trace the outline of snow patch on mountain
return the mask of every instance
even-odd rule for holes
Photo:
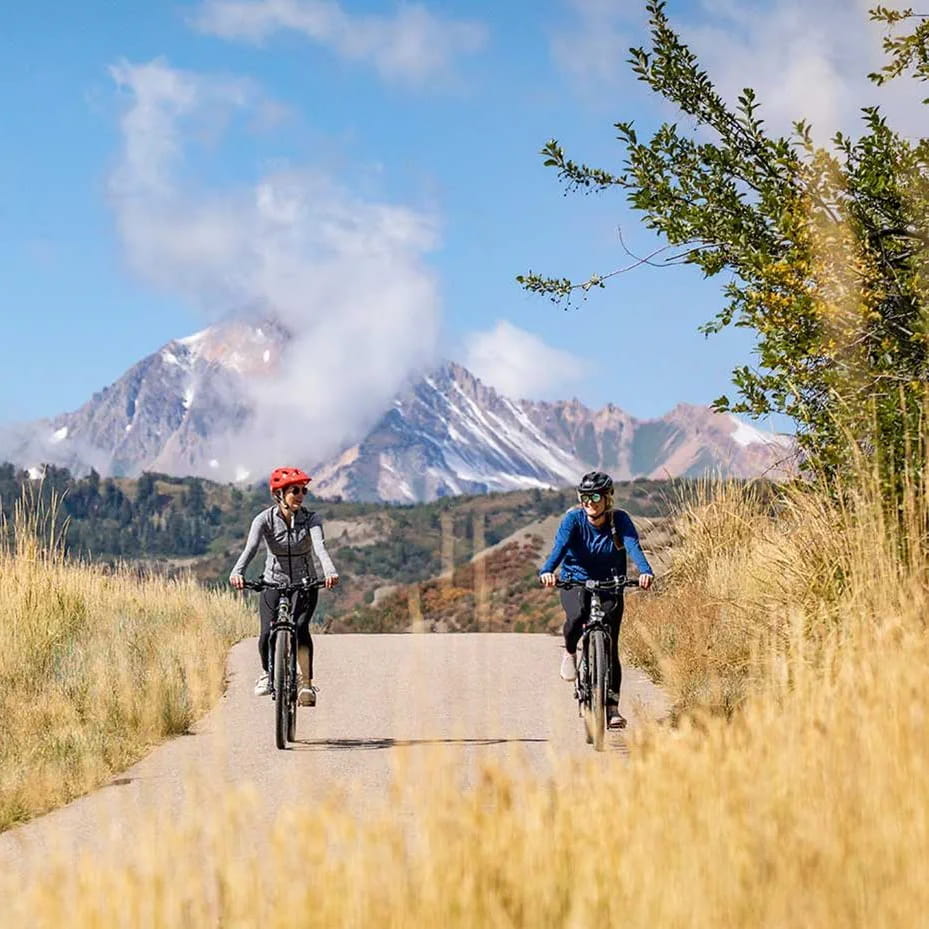
[[[735,430],[731,435],[732,440],[737,444],[744,447],[754,444],[775,445],[785,448],[791,447],[792,441],[790,436],[762,430],[750,425],[733,414],[726,414],[735,426]]]

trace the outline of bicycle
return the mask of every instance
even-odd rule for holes
[[[568,581],[556,580],[555,586],[562,589],[580,587],[590,592],[591,598],[589,614],[584,624],[578,651],[579,657],[575,682],[575,697],[578,703],[578,715],[585,719],[586,741],[597,751],[603,751],[607,726],[606,709],[608,695],[611,689],[610,669],[611,637],[599,596],[600,591],[616,591],[639,586],[638,580],[629,580],[624,576],[618,576],[608,581]]]
[[[325,581],[305,578],[298,582],[285,585],[270,584],[262,580],[245,582],[243,587],[259,592],[266,589],[280,590],[282,594],[279,601],[275,620],[271,624],[268,652],[271,671],[271,696],[275,703],[275,741],[278,749],[285,749],[288,741],[295,742],[297,703],[297,654],[296,625],[293,619],[294,603],[297,592],[325,587]]]

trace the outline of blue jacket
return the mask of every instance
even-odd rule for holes
[[[567,512],[556,533],[552,550],[548,558],[539,570],[539,574],[554,572],[558,565],[562,565],[560,575],[562,580],[609,580],[614,573],[625,574],[626,566],[626,552],[630,555],[641,573],[654,574],[640,546],[638,535],[631,519],[625,511],[615,510],[616,529],[624,544],[625,551],[617,550],[612,537],[612,517],[608,518],[602,528],[593,526],[582,509],[576,508]]]

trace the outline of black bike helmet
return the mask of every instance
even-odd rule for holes
[[[577,486],[577,493],[595,493],[608,494],[613,492],[613,482],[609,475],[598,471],[593,471],[585,474]]]

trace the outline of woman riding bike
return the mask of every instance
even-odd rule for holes
[[[627,566],[627,552],[631,555],[640,573],[639,586],[647,590],[653,579],[653,572],[640,546],[638,535],[630,517],[625,511],[613,508],[613,481],[606,473],[594,471],[584,475],[576,488],[580,506],[568,511],[557,530],[552,551],[538,572],[543,586],[555,586],[555,569],[561,564],[560,578],[565,581],[610,580],[614,575],[625,576]],[[581,587],[561,591],[561,598],[566,617],[564,627],[565,650],[561,664],[561,677],[568,682],[576,678],[576,652],[590,608],[590,593]],[[600,592],[600,600],[610,629],[611,647],[610,663],[612,688],[607,699],[608,726],[620,728],[626,724],[618,709],[622,673],[618,651],[619,632],[623,611],[623,593]]]
[[[315,553],[324,573],[326,589],[338,584],[339,577],[325,546],[322,521],[318,514],[302,506],[311,478],[299,468],[279,467],[271,471],[269,486],[274,504],[257,515],[252,522],[244,549],[233,567],[229,580],[233,588],[244,589],[244,573],[263,540],[268,550],[262,580],[273,585],[294,583],[308,577],[315,580],[316,576],[311,551]],[[309,629],[310,621],[317,604],[318,590],[298,590],[293,613],[297,631],[298,701],[303,706],[316,706],[316,689],[313,685],[313,644]],[[268,650],[271,624],[276,614],[281,595],[279,590],[268,588],[261,592],[259,604],[260,632],[258,647],[263,672],[256,682],[255,695],[267,695],[271,690]]]

